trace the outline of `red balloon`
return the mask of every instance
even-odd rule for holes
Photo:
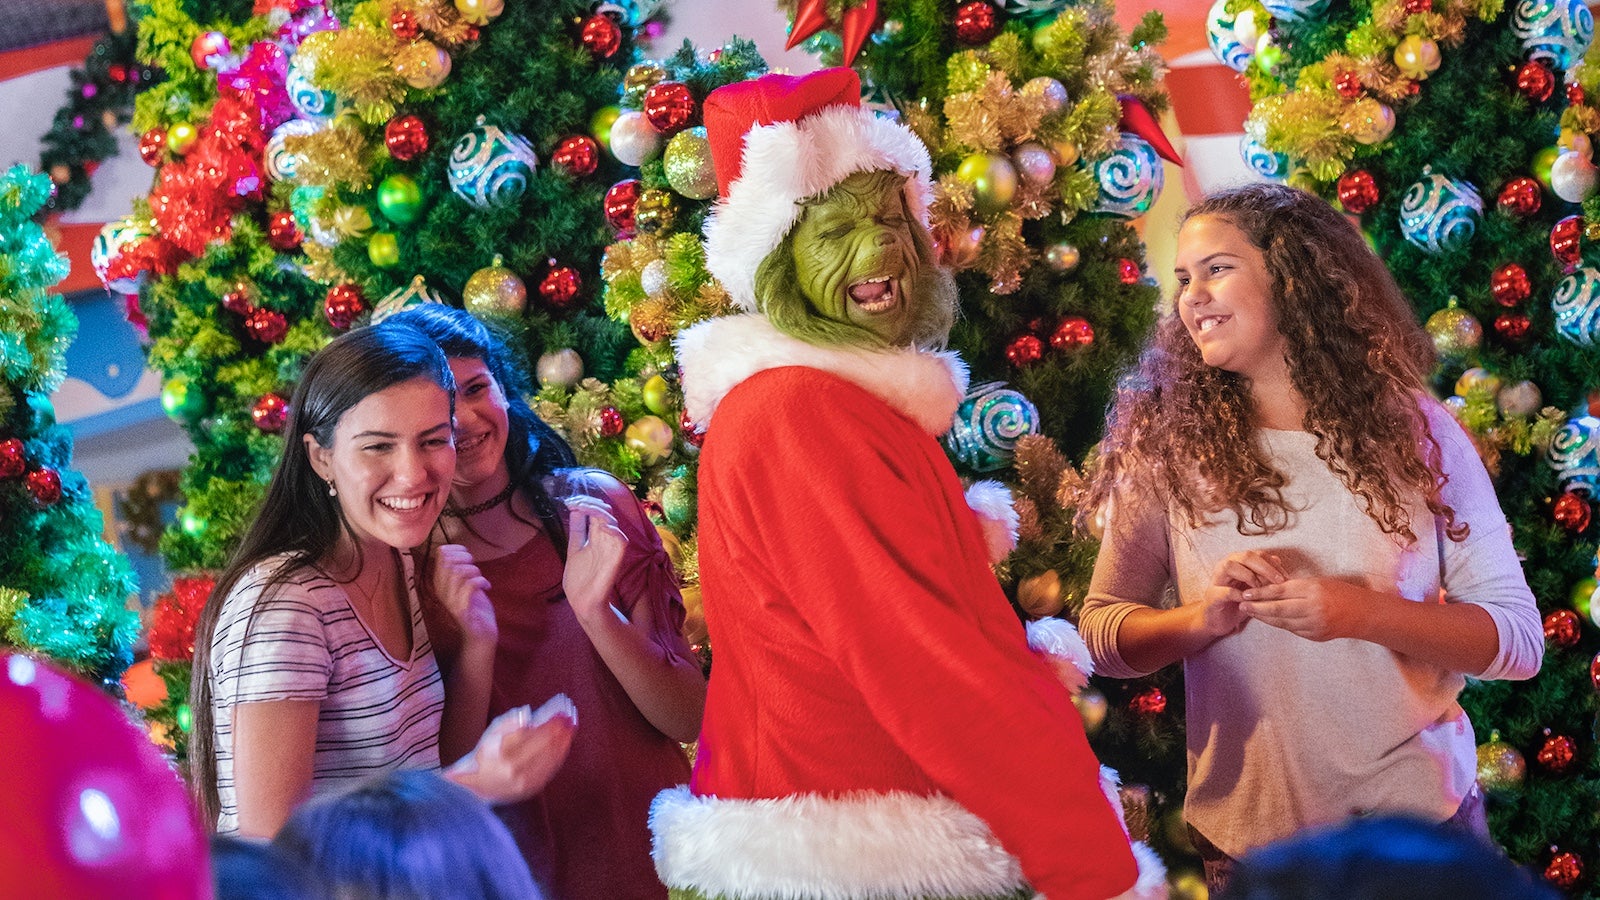
[[[1528,217],[1538,212],[1542,203],[1542,188],[1538,181],[1528,176],[1520,176],[1511,179],[1503,186],[1498,196],[1498,206],[1506,214],[1518,217]]]
[[[1083,348],[1093,343],[1095,335],[1092,325],[1087,319],[1077,316],[1064,317],[1051,335],[1049,340],[1052,347],[1063,352]]]
[[[971,0],[956,7],[953,22],[954,32],[958,41],[971,45],[983,44],[993,39],[1000,32],[1000,24],[997,11],[992,5],[982,0]]]
[[[1522,65],[1517,71],[1516,84],[1518,91],[1536,102],[1543,102],[1551,97],[1556,83],[1555,76],[1547,66],[1537,61],[1529,61]]]
[[[1492,296],[1502,306],[1513,307],[1525,300],[1531,295],[1531,284],[1525,268],[1516,263],[1509,263],[1496,269],[1492,275],[1490,287]]]
[[[1507,312],[1497,316],[1493,323],[1494,330],[1506,341],[1513,344],[1521,343],[1527,338],[1531,329],[1531,319],[1523,312]]]
[[[599,421],[599,433],[604,437],[615,437],[623,433],[626,424],[621,412],[615,406],[605,406],[598,411]]]
[[[581,278],[577,270],[570,266],[553,264],[538,286],[539,294],[549,306],[559,310],[567,308],[577,299],[581,285]]]
[[[1564,270],[1569,272],[1575,269],[1581,262],[1581,242],[1583,226],[1582,215],[1572,215],[1559,220],[1550,230],[1549,245],[1553,256],[1562,265]]]
[[[1140,279],[1142,274],[1138,263],[1131,259],[1122,257],[1119,261],[1119,278],[1123,284],[1136,284]]]
[[[1345,99],[1356,99],[1363,93],[1364,87],[1357,73],[1350,70],[1343,70],[1336,77],[1334,83],[1337,92]]]
[[[1032,334],[1022,334],[1013,339],[1007,346],[1005,350],[1005,355],[1012,365],[1020,368],[1025,367],[1037,362],[1042,356],[1042,341],[1036,336]]]
[[[366,308],[365,297],[360,287],[354,284],[345,283],[331,287],[325,297],[324,313],[327,320],[335,330],[346,330]]]
[[[282,430],[287,420],[289,409],[287,401],[280,395],[273,393],[268,393],[259,398],[253,406],[251,412],[252,421],[258,429],[270,433],[276,433]]]
[[[301,231],[291,212],[283,210],[274,213],[270,216],[268,224],[268,242],[276,249],[286,252],[292,252],[298,248],[303,238]]]
[[[1359,215],[1376,205],[1380,197],[1378,187],[1373,176],[1365,170],[1359,169],[1345,172],[1338,180],[1336,186],[1337,197],[1342,206],[1351,213]]]
[[[595,139],[587,135],[574,135],[565,138],[558,144],[551,157],[552,163],[566,169],[577,177],[585,177],[592,174],[597,170],[600,156],[599,147]]]
[[[637,179],[626,179],[615,184],[606,192],[603,203],[604,215],[607,222],[618,234],[622,238],[633,238],[636,229],[635,216],[635,206],[641,192],[641,182]]]
[[[429,135],[424,122],[418,116],[409,114],[391,119],[385,126],[385,144],[394,160],[410,161],[425,152],[429,145]]]
[[[140,137],[138,143],[138,151],[142,160],[149,166],[159,166],[165,158],[167,147],[167,132],[165,128],[157,127],[144,132]]]
[[[1552,519],[1570,532],[1576,534],[1585,531],[1591,523],[1592,509],[1587,500],[1571,492],[1565,492],[1554,502],[1552,509]]]
[[[162,897],[177,900],[198,900],[212,896],[206,835],[190,805],[183,784],[152,743],[102,691],[59,670],[51,664],[19,654],[0,654],[0,758],[7,760],[0,781],[0,794],[6,797],[7,820],[29,826],[10,828],[0,847],[0,896],[73,897]]]
[[[1130,710],[1136,714],[1148,716],[1159,715],[1165,711],[1168,702],[1159,687],[1152,686],[1145,689],[1131,698],[1128,705]]]
[[[60,500],[62,493],[60,476],[56,470],[48,467],[44,467],[26,473],[25,485],[35,506],[42,509],[53,505]]]
[[[643,97],[643,112],[653,127],[665,134],[671,134],[691,124],[699,113],[693,93],[687,85],[673,81],[661,81],[648,88]]]
[[[15,478],[23,475],[27,469],[27,465],[24,442],[18,438],[13,437],[0,442],[0,478]]]
[[[1581,622],[1575,612],[1569,609],[1558,609],[1545,616],[1543,622],[1543,631],[1547,640],[1559,647],[1568,648],[1576,645],[1582,637]]]
[[[596,14],[586,18],[581,27],[579,41],[596,59],[606,59],[616,54],[621,47],[622,33],[618,24],[606,15]]]
[[[280,341],[286,336],[288,328],[287,321],[283,313],[275,310],[256,308],[244,319],[244,327],[251,337],[265,344],[274,344]]]

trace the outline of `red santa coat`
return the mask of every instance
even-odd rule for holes
[[[699,562],[706,616],[716,653],[690,797],[662,795],[653,814],[658,868],[667,884],[712,896],[1008,896],[1026,881],[1052,900],[1102,900],[1129,889],[1137,874],[1128,839],[1099,782],[1099,771],[1067,691],[1032,652],[989,567],[983,534],[951,465],[932,435],[947,427],[964,388],[965,373],[938,356],[911,352],[863,353],[811,347],[778,334],[758,316],[708,322],[679,339],[691,416],[705,422],[715,412],[698,468]]]

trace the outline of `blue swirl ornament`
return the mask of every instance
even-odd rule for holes
[[[108,290],[126,294],[137,294],[146,278],[144,273],[108,280],[108,270],[125,249],[136,242],[156,234],[151,222],[129,216],[105,224],[92,242],[90,256],[92,269]]]
[[[1121,133],[1118,147],[1092,164],[1092,171],[1099,185],[1099,197],[1094,211],[1130,219],[1148,212],[1164,187],[1164,170],[1161,159],[1150,144],[1130,133]]]
[[[1006,467],[1014,457],[1015,445],[1020,438],[1039,431],[1039,414],[1035,405],[1022,394],[1002,382],[984,382],[970,388],[956,411],[952,427],[940,439],[948,456],[958,465],[975,472],[992,471]]]
[[[376,325],[388,317],[408,308],[426,303],[445,304],[445,300],[439,293],[428,286],[423,275],[415,275],[408,285],[390,292],[374,307],[370,323]]]
[[[1472,184],[1431,173],[1429,169],[1424,169],[1424,178],[1409,187],[1403,198],[1400,219],[1401,233],[1414,245],[1430,253],[1438,253],[1460,249],[1471,241],[1482,215],[1483,201]]]
[[[1247,134],[1241,141],[1240,150],[1243,160],[1252,171],[1265,178],[1280,181],[1286,179],[1289,172],[1289,157],[1285,154],[1276,152],[1269,149]]]
[[[1545,62],[1559,71],[1565,70],[1584,57],[1594,37],[1594,17],[1584,0],[1520,0],[1514,9],[1511,20],[1511,31],[1521,42],[1529,60]]]
[[[995,5],[1010,18],[1040,19],[1055,16],[1073,4],[1070,0],[995,0]]]
[[[1565,278],[1558,284],[1552,297],[1552,304],[1557,332],[1563,338],[1581,346],[1593,346],[1600,341],[1600,270],[1590,267],[1583,267]]]
[[[337,104],[336,95],[331,91],[323,90],[312,83],[313,70],[303,62],[303,58],[298,55],[291,60],[285,81],[285,87],[292,105],[300,117],[313,120],[327,120],[335,114]]]
[[[481,210],[514,203],[524,192],[538,165],[538,159],[530,142],[524,137],[485,123],[484,117],[480,116],[474,128],[459,138],[453,147],[448,164],[448,180],[453,192]]]
[[[1330,4],[1331,0],[1262,0],[1263,7],[1275,18],[1287,22],[1314,19],[1322,15]]]
[[[317,132],[322,127],[319,123],[301,119],[291,119],[278,126],[273,132],[267,143],[264,153],[264,161],[267,174],[272,181],[291,181],[295,178],[300,160],[298,155],[287,150],[286,143],[288,138],[308,136]]]
[[[1600,419],[1586,415],[1569,419],[1556,435],[1549,448],[1545,461],[1559,474],[1562,490],[1577,493],[1586,498],[1595,496],[1597,486],[1600,486]]]
[[[1247,67],[1254,52],[1254,47],[1241,40],[1235,32],[1235,17],[1226,10],[1227,0],[1216,0],[1209,10],[1205,23],[1208,45],[1218,60],[1231,69],[1241,72]]]

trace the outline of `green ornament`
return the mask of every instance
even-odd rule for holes
[[[420,217],[423,209],[421,190],[416,181],[409,176],[401,174],[394,174],[383,179],[377,190],[377,202],[380,210],[386,218],[399,224],[408,224]]]
[[[186,376],[176,375],[167,381],[161,390],[160,401],[163,409],[169,417],[181,422],[195,419],[204,413],[206,406],[206,399],[202,390],[192,385]]]
[[[670,386],[666,379],[660,375],[654,375],[644,383],[641,389],[641,393],[644,404],[651,412],[659,416],[668,417],[672,410],[672,396]]]
[[[400,253],[397,237],[391,232],[379,232],[372,235],[368,242],[367,249],[369,260],[374,265],[381,268],[390,268],[398,264],[400,260]]]
[[[48,395],[42,392],[29,392],[25,397],[26,409],[25,429],[28,434],[39,434],[56,424],[56,414]]]
[[[610,138],[612,126],[621,114],[620,107],[613,105],[600,108],[592,116],[590,122],[590,133],[601,146],[609,152],[610,148]]]
[[[175,716],[178,726],[184,733],[188,733],[192,732],[193,726],[193,715],[192,710],[189,704],[180,704],[177,708]]]
[[[718,185],[712,162],[711,151],[706,129],[701,125],[684,130],[673,136],[667,145],[663,157],[664,171],[668,182],[673,190],[691,199],[700,200],[708,199],[716,195]]]
[[[1546,191],[1553,191],[1551,179],[1552,169],[1554,163],[1562,151],[1558,144],[1540,149],[1534,156],[1530,164],[1533,175]]]
[[[1005,210],[1009,205],[1016,192],[1018,181],[1016,169],[1009,158],[1001,154],[974,153],[967,156],[956,169],[956,178],[973,189],[976,208],[981,215],[993,215]]]
[[[208,528],[208,520],[194,511],[192,507],[187,506],[179,513],[178,523],[182,532],[190,537],[198,539],[202,537]]]
[[[1594,576],[1582,578],[1571,587],[1569,594],[1569,601],[1571,606],[1583,619],[1590,620],[1592,609],[1592,597],[1595,591],[1600,589],[1600,584]]]
[[[663,514],[670,528],[681,529],[691,523],[695,515],[696,507],[696,492],[690,478],[679,478],[670,482],[663,491],[661,499]]]

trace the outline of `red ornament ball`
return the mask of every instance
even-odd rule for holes
[[[1567,85],[1566,90],[1566,95],[1568,103],[1575,106],[1584,104],[1586,99],[1584,91],[1580,84],[1573,82]]]
[[[292,252],[298,248],[303,238],[301,231],[291,212],[283,210],[274,213],[269,217],[267,234],[269,243],[275,248],[284,252]]]
[[[1516,263],[1509,263],[1496,269],[1491,277],[1490,289],[1493,297],[1501,306],[1514,307],[1531,296],[1531,284],[1525,268]]]
[[[27,473],[25,480],[25,485],[34,505],[41,509],[54,505],[61,499],[62,491],[60,476],[54,468],[42,467]]]
[[[679,431],[683,441],[687,444],[698,448],[702,446],[706,437],[705,433],[697,430],[695,422],[690,418],[686,410],[680,413]],[[1597,657],[1596,665],[1600,667],[1600,657]]]
[[[570,266],[553,264],[538,285],[539,294],[549,306],[559,310],[567,308],[576,300],[581,286],[581,279],[577,270]]]
[[[165,128],[157,127],[144,132],[138,140],[138,151],[141,158],[146,164],[154,167],[160,165],[165,158],[167,146],[167,132]]]
[[[1379,190],[1375,179],[1369,171],[1359,169],[1348,171],[1339,177],[1336,184],[1337,197],[1344,209],[1351,213],[1359,215],[1376,205],[1379,199]]]
[[[287,420],[289,409],[288,403],[280,394],[268,393],[258,399],[252,408],[251,415],[254,425],[263,432],[276,433],[282,430]]]
[[[425,124],[419,116],[408,114],[391,119],[386,125],[384,134],[385,144],[393,158],[400,161],[410,161],[425,152],[429,146],[429,135]]]
[[[982,0],[971,0],[956,7],[953,22],[954,33],[958,41],[970,45],[984,44],[993,39],[1000,31],[999,17],[995,8]]]
[[[565,138],[558,144],[551,157],[553,164],[564,168],[577,177],[585,177],[594,173],[598,167],[600,155],[599,146],[595,139],[587,135],[574,135]]]
[[[1358,74],[1350,70],[1343,70],[1335,78],[1334,85],[1337,92],[1345,99],[1356,99],[1362,95],[1364,88]]]
[[[641,192],[641,182],[637,179],[626,179],[615,184],[608,189],[604,197],[603,204],[604,216],[608,224],[623,238],[632,237],[636,231],[635,208]]]
[[[671,134],[691,124],[698,115],[698,109],[693,93],[685,83],[673,81],[661,81],[648,88],[643,97],[643,112],[650,124],[665,134]]]
[[[1119,278],[1123,284],[1136,284],[1140,279],[1142,274],[1138,263],[1132,259],[1126,258],[1119,259]]]
[[[1405,0],[1403,7],[1405,12],[1410,15],[1426,13],[1432,11],[1432,0]]]
[[[191,43],[191,59],[197,69],[209,70],[219,61],[218,57],[225,56],[231,52],[231,44],[225,35],[215,30],[198,34]]]
[[[606,59],[616,54],[621,47],[622,33],[617,23],[606,15],[596,14],[585,19],[580,30],[579,43],[597,59]]]
[[[274,344],[282,340],[286,335],[288,328],[287,320],[283,313],[275,310],[256,308],[244,319],[244,327],[252,338],[266,344]]]
[[[1059,351],[1066,352],[1086,347],[1093,343],[1095,335],[1092,325],[1087,319],[1077,316],[1069,316],[1062,319],[1050,336],[1049,340],[1052,347]]]
[[[1524,218],[1539,212],[1542,202],[1542,189],[1538,181],[1528,176],[1519,176],[1508,181],[1502,188],[1498,196],[1498,205],[1502,212],[1515,217]]]
[[[23,475],[27,467],[24,444],[20,439],[13,437],[0,442],[0,478],[15,478]]]
[[[1569,648],[1576,645],[1581,638],[1581,621],[1575,612],[1569,609],[1558,609],[1545,616],[1543,622],[1544,635],[1548,641],[1562,648]]]
[[[1549,244],[1552,254],[1565,270],[1570,271],[1576,268],[1581,262],[1581,243],[1583,228],[1583,220],[1581,215],[1571,215],[1561,219],[1552,227],[1549,237]]]
[[[1543,877],[1552,884],[1563,890],[1570,890],[1578,885],[1584,877],[1584,865],[1581,857],[1570,851],[1557,850],[1552,856],[1543,873]]]
[[[247,287],[241,284],[223,295],[219,304],[226,310],[237,315],[246,316],[255,309],[252,297]]]
[[[1537,61],[1530,61],[1525,63],[1517,70],[1516,85],[1518,91],[1536,102],[1543,102],[1552,96],[1556,82],[1555,76],[1547,66]]]
[[[1141,691],[1129,700],[1128,708],[1136,714],[1144,716],[1152,716],[1161,714],[1165,711],[1168,701],[1159,687],[1151,686]]]
[[[389,19],[389,26],[391,30],[401,41],[406,42],[414,41],[420,36],[421,30],[414,11],[405,7],[396,7],[391,13]]]
[[[1519,344],[1527,339],[1531,330],[1531,319],[1523,312],[1507,312],[1497,316],[1493,323],[1494,329],[1504,341],[1514,344]]]
[[[605,406],[598,411],[599,423],[599,431],[602,437],[616,437],[624,432],[626,423],[621,412],[615,406]]]
[[[1591,522],[1592,510],[1588,501],[1572,492],[1565,492],[1554,502],[1552,509],[1552,517],[1555,522],[1571,533],[1577,534],[1586,530]]]
[[[1546,728],[1546,738],[1536,757],[1539,764],[1550,773],[1560,775],[1570,770],[1576,758],[1577,747],[1573,739],[1564,735],[1552,734]]]
[[[1043,344],[1039,337],[1032,334],[1022,334],[1013,339],[1006,347],[1005,354],[1008,360],[1012,365],[1020,368],[1034,364],[1041,358]]]
[[[324,311],[326,319],[335,330],[346,330],[366,308],[365,297],[360,287],[354,284],[345,283],[334,286],[328,290],[325,298]]]

